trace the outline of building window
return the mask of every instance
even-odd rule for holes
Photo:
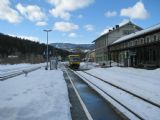
[[[123,30],[123,35],[128,35],[134,32],[133,30]]]
[[[127,41],[126,43],[126,47],[129,47],[129,45]]]
[[[154,49],[153,52],[153,61],[156,61],[156,53]]]
[[[135,40],[135,44],[136,46],[138,42],[136,41],[138,40]]]
[[[155,40],[154,41],[154,36],[153,34],[150,38],[150,42],[154,42]]]
[[[137,44],[140,45],[141,43],[141,39],[137,39]]]
[[[141,44],[144,44],[144,38],[141,38]]]
[[[132,45],[132,41],[130,41],[129,44],[130,48]]]
[[[133,46],[135,46],[135,41],[133,39],[132,44],[133,42]]]
[[[123,48],[125,48],[125,43],[123,43]]]
[[[157,35],[154,35],[154,41],[157,41]]]
[[[124,43],[125,48],[127,48],[127,42]]]
[[[134,41],[131,41],[131,45],[134,46]]]
[[[128,31],[127,30],[123,30],[123,35],[128,35]]]
[[[130,43],[130,48],[132,45],[132,41],[128,42]]]
[[[149,42],[150,44],[153,40],[153,37],[151,35],[149,38]]]
[[[119,46],[120,50],[121,48],[121,43]]]
[[[149,37],[146,37],[145,42],[145,43],[149,43],[149,39],[150,41]]]
[[[118,49],[120,49],[120,45],[118,45]]]
[[[160,32],[158,35],[158,39],[160,42]]]

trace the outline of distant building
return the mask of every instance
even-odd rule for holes
[[[123,37],[118,39],[109,46],[109,50],[111,54],[111,60],[121,64],[118,64],[123,66],[140,67],[160,67],[160,24],[158,24],[156,25],[151,27],[144,30],[139,31]]]
[[[87,52],[86,56],[86,60],[90,62],[95,62],[95,50],[90,50],[92,51]]]
[[[95,52],[96,62],[102,64],[107,64],[108,59],[109,61],[108,46],[110,45],[115,41],[120,38],[126,35],[136,32],[140,30],[141,30],[143,29],[138,26],[134,24],[130,21],[129,22],[125,24],[120,26],[118,25],[117,25],[111,29],[106,33],[102,35],[92,42],[96,43],[95,44]]]

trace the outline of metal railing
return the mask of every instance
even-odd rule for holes
[[[10,78],[23,74],[25,74],[25,76],[30,72],[40,69],[42,67],[44,67],[44,65],[38,65],[40,66],[35,66],[27,68],[23,68],[19,70],[15,70],[3,73],[4,74],[0,74],[0,81],[3,81]]]

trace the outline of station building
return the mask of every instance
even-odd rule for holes
[[[138,67],[152,67],[157,68],[155,67],[160,67],[160,24],[158,24],[156,25],[151,27],[140,31],[135,32],[129,35],[122,37],[110,44],[109,49],[110,57],[110,61],[114,61],[120,64],[119,65],[119,66],[123,66]]]
[[[86,57],[85,55],[86,61],[88,58],[88,61],[95,62],[95,50],[90,50],[92,51],[87,52]]]
[[[118,39],[122,37],[138,31],[141,30],[142,30],[142,28],[136,25],[130,21],[125,24],[121,25],[117,25],[111,29],[106,33],[102,35],[92,42],[96,43],[95,44],[95,59],[97,63],[102,64],[106,64],[107,66],[107,61],[109,61],[109,55],[108,46],[110,45]]]

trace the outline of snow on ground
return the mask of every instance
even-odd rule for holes
[[[110,67],[112,68],[96,68],[89,70],[87,70],[87,72],[99,77],[109,82],[119,86],[138,95],[147,99],[155,102],[159,104],[160,104],[160,69],[152,70],[148,70],[132,68]],[[83,75],[90,80],[113,96],[117,99],[119,100],[133,110],[142,116],[144,117],[142,118],[153,120],[159,120],[160,110],[160,109],[151,105],[146,104],[131,96],[127,94],[125,94],[117,90],[110,86],[105,84],[99,80],[96,79],[81,72],[78,72],[82,75]],[[119,109],[123,111],[123,110],[117,105]],[[133,116],[129,115],[132,118],[130,119],[134,119]],[[113,101],[112,104],[113,102],[115,106],[115,104]]]
[[[80,65],[80,69],[91,69],[99,67],[99,64],[92,62],[81,62]]]
[[[154,101],[159,104],[160,104],[160,69],[152,70],[148,70],[132,68],[124,68],[116,67],[112,67],[110,68],[101,68],[93,69],[86,72],[88,72],[93,74],[105,80],[115,84],[122,87],[123,88],[133,92],[150,100]]]
[[[46,71],[44,68],[39,70],[29,73],[27,77],[24,77],[24,75],[21,75],[4,81],[0,81],[0,120],[71,120],[70,109],[70,103],[69,103],[67,87],[65,81],[63,77],[63,72],[60,70],[50,70]]]

